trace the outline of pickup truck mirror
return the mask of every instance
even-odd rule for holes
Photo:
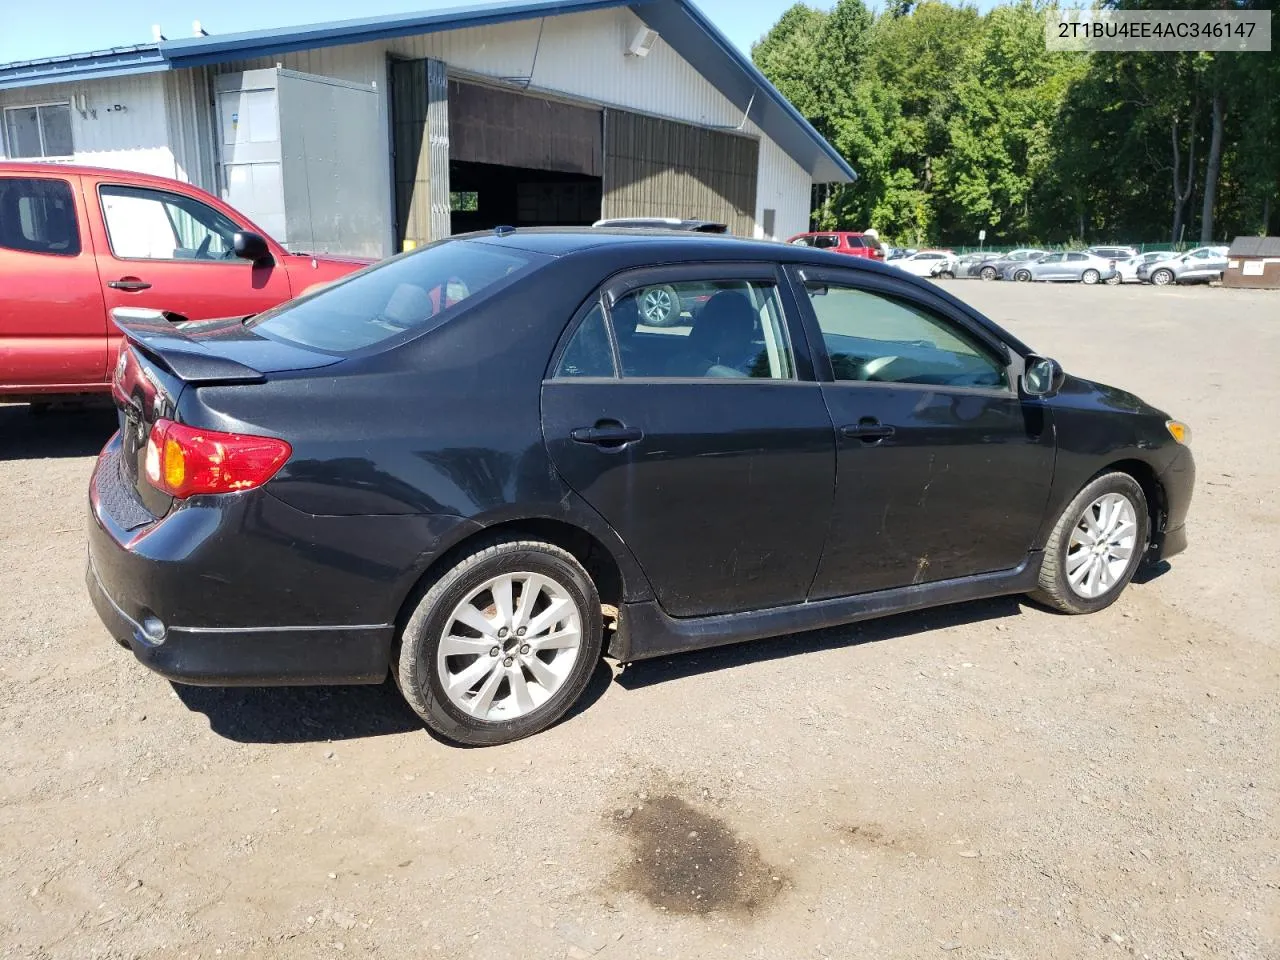
[[[1057,393],[1065,380],[1065,371],[1056,360],[1035,356],[1028,356],[1025,362],[1022,383],[1024,393],[1031,397],[1050,397]]]
[[[265,239],[257,233],[244,231],[233,234],[233,247],[235,255],[239,258],[252,261],[255,266],[262,266],[271,265],[274,261]]]

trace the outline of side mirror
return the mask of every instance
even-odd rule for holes
[[[1029,397],[1050,397],[1057,393],[1065,380],[1066,373],[1056,360],[1034,356],[1026,357],[1022,381],[1023,392]]]
[[[233,247],[235,255],[239,258],[249,260],[256,266],[264,266],[272,264],[274,261],[265,239],[257,233],[244,231],[235,233],[233,237]]]

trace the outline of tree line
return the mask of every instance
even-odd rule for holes
[[[1064,52],[1045,49],[1046,4],[1022,0],[979,13],[974,6],[929,0],[887,0],[887,8],[873,13],[862,0],[839,0],[829,12],[796,3],[751,50],[756,65],[850,162],[859,176],[855,184],[814,186],[814,228],[870,228],[905,244],[974,244],[981,229],[988,244],[1157,241],[1210,243],[1238,235],[1280,232],[1280,52]],[[1208,4],[1173,0],[1107,0],[1115,9],[1202,9]],[[1271,9],[1275,0],[1222,0],[1214,5],[1228,9]]]

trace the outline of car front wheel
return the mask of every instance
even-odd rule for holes
[[[1155,285],[1169,285],[1175,279],[1172,271],[1165,269],[1155,270],[1151,275],[1151,283]]]
[[[424,593],[402,631],[395,679],[408,703],[435,733],[452,742],[475,746],[504,744],[537,733],[557,721],[582,694],[601,656],[603,628],[599,594],[587,573],[572,555],[555,545],[537,541],[503,540],[477,550],[451,567]]]
[[[1108,285],[1119,285],[1123,282],[1120,273],[1115,273],[1104,282]]]
[[[1019,270],[1014,275],[1014,279],[1019,282],[1030,282],[1032,279],[1032,274],[1027,270]]]
[[[1141,487],[1131,475],[1112,471],[1098,477],[1085,486],[1060,515],[1045,547],[1037,588],[1032,598],[1062,612],[1076,614],[1097,612],[1113,603],[1130,581],[1140,562],[1147,545],[1149,529],[1147,501]]]
[[[980,278],[984,281],[994,281],[997,277],[997,272],[994,267],[987,266],[982,268],[979,273]]]

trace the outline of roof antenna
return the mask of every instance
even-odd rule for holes
[[[199,20],[195,20],[192,25],[193,37],[204,37],[209,35],[207,30],[205,30]]]
[[[151,29],[153,41],[155,43],[159,43],[167,39],[161,31],[161,26],[158,24],[153,24]]]
[[[494,226],[494,234],[499,237],[503,237],[516,232],[515,226],[505,225]]]

